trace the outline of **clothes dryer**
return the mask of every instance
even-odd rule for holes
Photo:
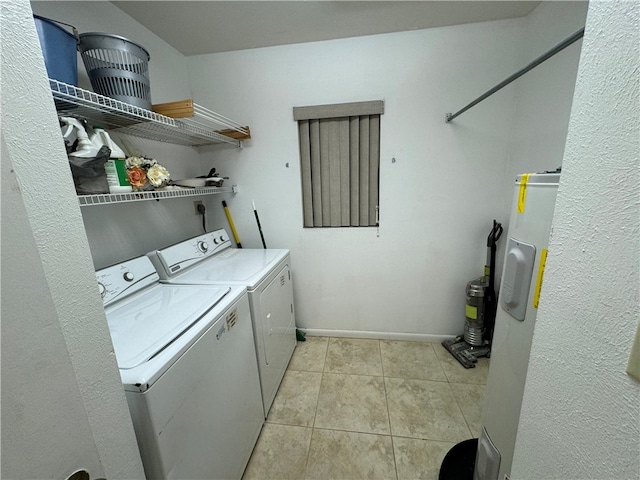
[[[173,284],[202,285],[238,285],[247,287],[253,325],[265,418],[269,411],[296,345],[295,313],[289,251],[285,249],[244,249],[231,248],[230,237],[223,228],[148,254],[160,276],[161,282]]]
[[[96,272],[115,353],[146,475],[150,479],[241,479],[264,422],[263,409],[247,293],[243,286],[206,285],[160,285],[158,274],[148,258],[143,256]]]

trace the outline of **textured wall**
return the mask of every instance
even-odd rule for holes
[[[32,478],[65,478],[77,468],[82,467],[95,476],[104,474],[75,375],[48,286],[27,215],[13,171],[11,156],[3,140],[2,145],[2,201],[1,205],[2,219],[2,324],[1,329],[2,401],[2,477],[7,479]],[[68,438],[67,442],[51,441],[58,437]]]
[[[2,252],[3,258],[2,281],[2,478],[64,478],[80,467],[88,468],[93,476],[106,476],[111,479],[143,477],[142,467],[91,262],[91,258],[46,76],[43,60],[28,1],[12,0],[1,3],[2,83]]]
[[[561,478],[566,479],[637,479],[640,471],[640,385],[625,373],[633,336],[639,323],[640,217],[639,140],[640,136],[638,57],[640,6],[637,2],[591,2],[589,9],[550,244],[543,290],[536,325],[513,467],[513,479]]]

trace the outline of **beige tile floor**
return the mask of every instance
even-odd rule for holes
[[[298,343],[242,480],[363,479],[437,479],[440,465],[445,455],[453,445],[468,438],[477,437],[480,429],[483,398],[489,363],[489,359],[480,359],[476,368],[465,370],[440,344],[366,339],[307,337],[307,341]]]

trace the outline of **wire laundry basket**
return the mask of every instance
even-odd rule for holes
[[[123,37],[111,34],[91,32],[80,34],[79,49],[93,89],[97,93],[144,109],[151,110],[151,101],[148,62],[150,58],[148,51],[138,44]]]

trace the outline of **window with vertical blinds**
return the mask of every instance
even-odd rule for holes
[[[380,129],[380,117],[384,109],[383,100],[352,103],[303,107],[294,107],[294,120],[298,121],[303,205],[303,227],[343,227],[376,226],[379,201]]]

